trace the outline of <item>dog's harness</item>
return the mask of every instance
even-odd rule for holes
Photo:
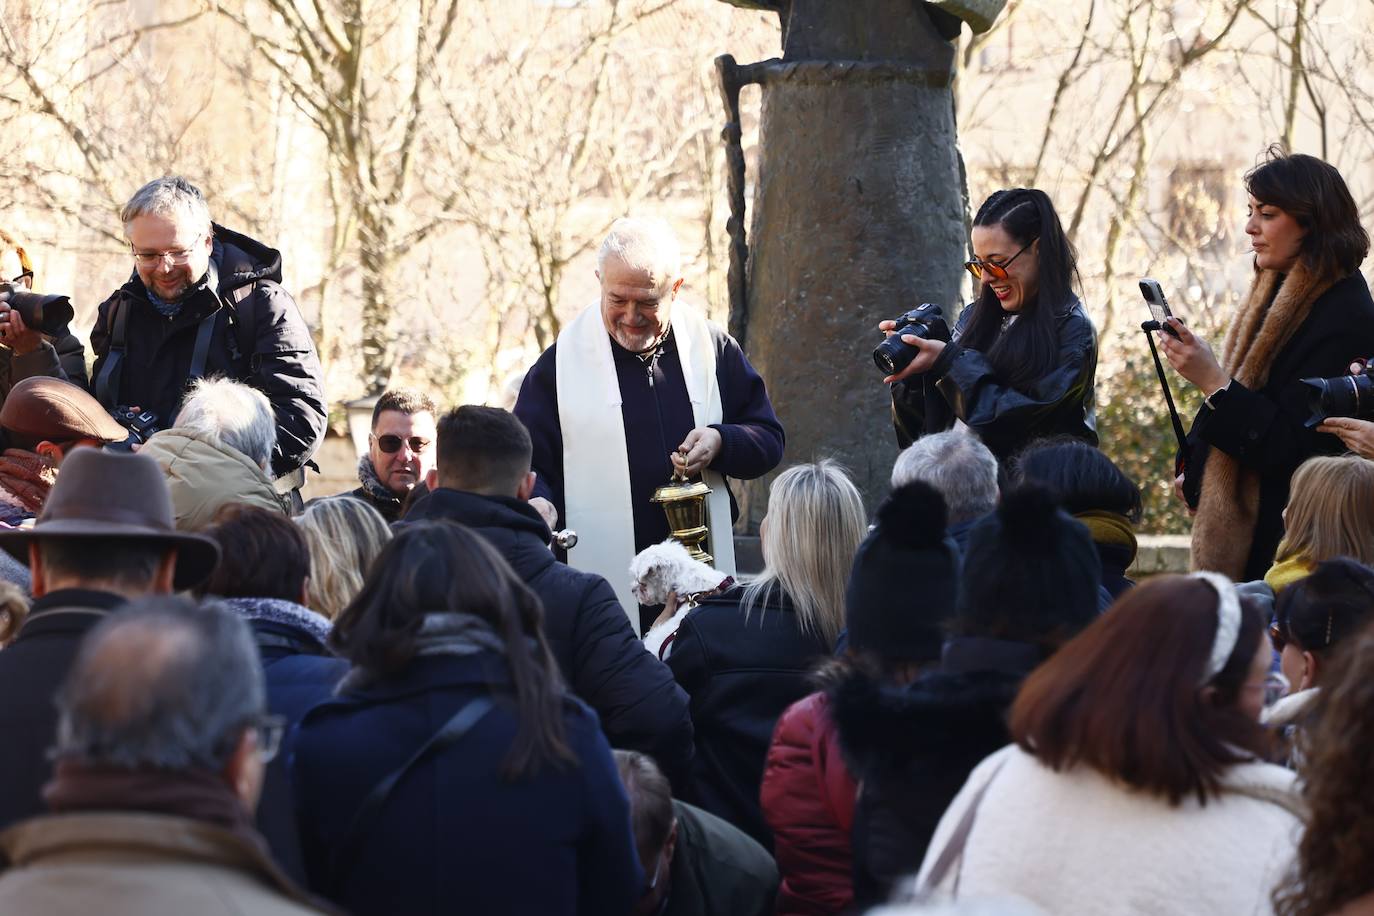
[[[691,593],[685,595],[679,609],[683,607],[690,610],[698,606],[705,597],[727,591],[734,586],[735,580],[733,576],[727,576],[719,585],[714,588]],[[659,661],[664,661],[669,648],[676,638],[678,631],[675,630],[667,636],[659,648],[658,655]]]

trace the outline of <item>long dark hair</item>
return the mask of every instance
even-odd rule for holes
[[[1209,583],[1191,577],[1168,575],[1154,578],[1134,588],[1028,677],[1013,705],[1009,719],[1013,740],[1055,771],[1081,764],[1177,805],[1190,795],[1204,803],[1219,793],[1224,772],[1231,765],[1265,753],[1267,747],[1264,729],[1237,706],[1264,631],[1264,617],[1254,604],[1241,600],[1242,619],[1235,647],[1219,673],[1209,681],[1210,693],[1200,689],[1218,626],[1217,594]]]
[[[1134,525],[1141,521],[1143,510],[1140,488],[1105,453],[1079,439],[1061,436],[1037,440],[1025,447],[1015,459],[1015,479],[1017,483],[1034,482],[1049,489],[1060,501],[1065,511],[1074,515],[1095,510],[1113,512],[1123,516]]]
[[[1246,190],[1260,203],[1274,206],[1288,213],[1305,231],[1298,256],[1314,275],[1334,280],[1343,278],[1355,272],[1368,254],[1370,239],[1360,220],[1358,207],[1338,169],[1323,160],[1304,154],[1287,154],[1281,146],[1275,144],[1266,150],[1264,161],[1245,175]]]
[[[382,678],[402,672],[417,654],[417,637],[425,614],[450,611],[472,614],[489,623],[505,645],[504,655],[514,684],[519,727],[502,772],[510,780],[532,773],[544,765],[576,760],[564,739],[561,688],[558,670],[542,631],[542,604],[491,545],[469,528],[444,520],[410,524],[381,551],[359,593],[337,618],[330,639],[331,646],[356,667]]]
[[[1042,190],[1023,188],[997,190],[982,204],[973,221],[975,227],[1000,226],[1019,247],[1038,241],[1038,290],[1022,304],[1019,316],[1005,334],[1000,332],[1005,313],[988,284],[983,283],[959,343],[985,354],[998,375],[1017,388],[1027,387],[1050,372],[1058,362],[1059,338],[1056,312],[1073,298],[1077,271],[1077,252],[1065,234],[1052,202]]]

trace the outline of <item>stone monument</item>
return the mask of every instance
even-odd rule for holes
[[[870,354],[881,339],[876,324],[924,301],[942,304],[951,323],[957,312],[967,236],[967,201],[957,140],[951,84],[958,31],[965,22],[979,32],[989,27],[1006,0],[723,0],[736,6],[777,11],[782,25],[783,58],[740,66],[728,54],[716,60],[718,83],[727,112],[730,261],[730,329],[761,373],[788,437],[784,465],[833,456],[850,471],[872,509],[886,492],[896,446],[891,424],[889,396]],[[758,174],[747,177],[740,142],[740,90],[751,83],[762,87]],[[764,514],[770,477],[743,484],[742,521],[751,534]],[[755,184],[751,229],[745,231],[746,177]]]

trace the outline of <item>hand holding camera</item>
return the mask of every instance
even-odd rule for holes
[[[930,370],[951,338],[941,307],[937,304],[924,303],[895,319],[881,322],[878,328],[886,334],[886,340],[873,351],[873,358],[878,368],[885,373],[884,383],[889,384]]]
[[[1312,413],[1306,424],[1309,428],[1314,427],[1320,432],[1333,434],[1339,437],[1348,449],[1365,458],[1374,458],[1374,378],[1369,360],[1361,359],[1352,363],[1349,374],[1328,379],[1312,378],[1299,380],[1312,389],[1309,393],[1309,408]]]
[[[68,297],[37,294],[15,283],[2,283],[0,287],[0,342],[9,347],[18,355],[30,354],[43,343],[43,334],[58,336],[67,332],[67,327],[75,314]]]

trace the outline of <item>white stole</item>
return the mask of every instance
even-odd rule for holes
[[[578,534],[578,544],[567,552],[570,566],[601,575],[612,585],[637,635],[640,631],[638,604],[632,593],[629,566],[636,552],[622,400],[608,333],[601,318],[599,303],[593,303],[562,329],[557,340],[556,381],[563,446],[564,524]],[[715,347],[710,324],[700,312],[680,300],[673,303],[670,322],[697,428],[722,423],[723,411],[715,367]],[[720,474],[707,470],[701,477],[713,490],[708,499],[709,538],[706,547],[719,571],[734,576],[735,565],[728,485]],[[633,419],[644,435],[656,435],[651,417]]]

